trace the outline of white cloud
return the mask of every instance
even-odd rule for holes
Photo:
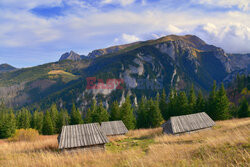
[[[246,11],[250,10],[250,1],[248,0],[202,0],[196,1],[198,0],[192,0],[193,3],[197,3],[201,4],[214,6],[225,7],[230,8],[234,6],[237,6],[238,8],[243,10]]]
[[[133,2],[135,0],[130,0],[123,3],[121,0],[114,2],[114,0],[106,0],[106,3],[118,3],[127,7],[125,8],[118,8],[111,10],[102,10],[97,7],[92,6],[90,9],[86,1],[72,0],[65,2],[73,8],[64,12],[63,16],[52,18],[45,18],[34,15],[28,10],[38,5],[55,6],[61,5],[61,0],[54,0],[34,1],[30,4],[28,0],[23,0],[18,9],[17,0],[1,0],[0,5],[4,5],[4,9],[0,11],[0,51],[5,50],[15,50],[24,52],[28,49],[37,51],[38,49],[42,55],[49,52],[54,53],[63,52],[69,50],[80,50],[87,52],[93,49],[102,48],[116,44],[120,44],[129,43],[141,40],[160,37],[170,34],[193,34],[198,36],[210,44],[222,47],[228,52],[250,52],[250,13],[242,11],[211,12],[209,13],[205,10],[189,9],[183,10],[163,9],[155,6],[151,7],[149,0],[145,6]],[[16,9],[15,11],[11,5],[15,5]],[[54,55],[56,60],[58,55]],[[127,5],[135,3],[129,6]]]
[[[22,9],[31,9],[35,7],[43,5],[44,6],[51,6],[49,7],[57,6],[61,5],[62,1],[63,0],[31,0],[33,1],[29,0],[1,0],[0,2],[0,6],[4,7],[13,8],[18,8],[19,10]]]
[[[136,1],[134,0],[102,0],[102,4],[119,4],[123,6],[126,6],[134,3]]]
[[[116,38],[115,38],[114,42],[117,43],[130,43],[135,42],[140,40],[140,38],[134,35],[130,35],[130,34],[123,33],[121,36],[122,37]]]
[[[176,26],[175,26],[171,24],[167,26],[166,31],[170,33],[177,34],[181,33],[182,32],[183,32],[181,29]]]

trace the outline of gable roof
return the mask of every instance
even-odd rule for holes
[[[107,135],[120,135],[124,134],[128,132],[128,130],[124,124],[123,121],[119,120],[121,121],[116,121],[102,122],[101,124],[101,128],[103,132]]]
[[[63,126],[61,133],[58,137],[59,149],[74,148],[79,147],[90,146],[108,143],[109,142],[106,136],[102,131],[99,124],[97,123],[89,123],[91,124],[87,124],[73,125]]]
[[[215,125],[215,123],[205,112],[201,112],[201,113],[192,114],[179,116],[171,117],[170,120],[165,123],[164,123],[163,127],[167,127],[165,128],[172,131],[169,131],[174,134],[177,133],[181,133],[193,131],[197,130],[211,127]]]

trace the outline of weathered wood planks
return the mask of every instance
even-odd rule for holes
[[[128,130],[122,121],[110,121],[108,122],[102,122],[101,124],[101,128],[105,135],[106,134],[107,136],[114,135],[122,135],[127,133],[128,131]]]
[[[104,145],[104,144],[109,142],[106,136],[102,131],[100,125],[97,123],[89,123],[91,124],[87,124],[73,125],[63,126],[61,133],[58,138],[59,148],[60,149],[74,148],[81,147],[87,147],[97,145]]]
[[[192,114],[179,116],[171,117],[170,120],[169,120],[162,125],[164,134],[165,133],[175,134],[189,132],[198,130],[211,127],[215,125],[215,123],[205,112],[201,112],[201,113]]]

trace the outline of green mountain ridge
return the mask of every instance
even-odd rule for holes
[[[18,107],[27,105],[32,106],[38,105],[45,108],[55,101],[59,106],[69,108],[73,102],[83,110],[90,105],[92,99],[102,100],[106,104],[114,100],[118,100],[122,103],[128,93],[135,102],[143,96],[151,97],[165,89],[167,93],[173,88],[177,90],[184,90],[191,87],[193,83],[196,90],[200,89],[206,92],[210,89],[214,80],[220,83],[227,77],[238,70],[248,70],[249,64],[249,55],[244,55],[244,61],[237,61],[242,55],[233,55],[227,54],[220,48],[207,44],[198,37],[190,35],[182,36],[170,35],[156,40],[152,40],[117,46],[95,50],[83,59],[79,59],[79,55],[72,52],[73,60],[67,58],[58,62],[46,64],[34,67],[21,69],[15,71],[0,74],[0,98],[3,98],[9,106]],[[108,78],[124,79],[123,89],[106,90],[104,89],[86,89],[87,82],[86,77],[93,77],[104,80],[105,84]],[[148,85],[144,85],[144,89],[139,88],[141,80],[146,81],[162,81],[160,89],[147,88]]]

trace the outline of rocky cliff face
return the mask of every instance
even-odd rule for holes
[[[81,55],[80,55],[74,52],[75,51],[69,51],[71,52],[67,52],[62,55],[59,60],[59,61],[66,60],[79,61],[87,58],[85,57],[87,56]]]
[[[22,82],[22,73],[27,73],[26,78],[29,82],[19,88],[15,86],[10,89],[5,87],[0,89],[0,93],[5,94],[9,94],[10,102],[17,101],[23,104],[30,103],[41,103],[47,105],[48,103],[60,101],[60,105],[69,105],[68,103],[74,101],[83,109],[88,106],[93,98],[107,102],[111,102],[117,100],[122,103],[127,94],[139,101],[141,96],[153,97],[164,88],[167,94],[172,87],[178,90],[184,90],[190,87],[193,83],[196,90],[200,89],[204,91],[210,90],[214,80],[218,83],[225,81],[225,79],[242,70],[249,69],[249,54],[244,55],[238,54],[237,55],[227,54],[222,49],[212,45],[207,44],[199,38],[191,35],[181,36],[170,35],[156,40],[152,40],[124,45],[110,47],[108,48],[95,50],[86,56],[82,56],[72,51],[68,53],[63,54],[59,62],[54,64],[50,64],[23,70],[19,70],[18,73],[8,73],[4,75],[0,75],[0,85],[6,83],[17,83],[14,78],[18,79],[18,83]],[[106,79],[122,79],[124,82],[121,89],[117,89],[117,82],[113,89],[86,89],[86,77],[95,77],[104,81],[104,85],[107,86]],[[51,76],[48,72],[48,68],[55,71],[64,71],[64,73]],[[48,86],[43,88],[38,84],[45,79]],[[33,79],[31,74],[35,72],[41,77]],[[36,88],[31,90],[29,85],[36,85]],[[64,84],[63,80],[71,80]],[[39,91],[39,95],[37,95],[37,88]],[[41,97],[36,99],[36,95]],[[28,101],[24,99],[33,99]],[[8,78],[9,82],[4,78]],[[11,93],[11,90],[16,90]]]

